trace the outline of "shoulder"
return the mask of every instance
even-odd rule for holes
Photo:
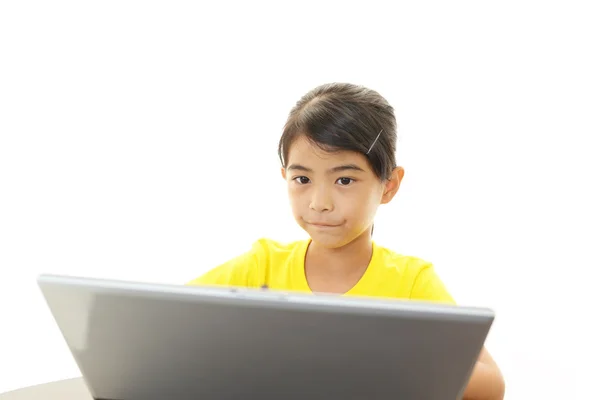
[[[415,256],[401,254],[387,248],[375,245],[377,255],[382,272],[387,278],[397,282],[398,288],[402,297],[418,300],[427,300],[448,303],[455,303],[436,271],[432,262],[426,260]]]
[[[272,239],[266,238],[260,238],[253,243],[252,248],[258,251],[264,251],[271,252],[269,251],[280,252],[291,252],[303,243],[305,241],[297,241],[287,242],[277,241]]]
[[[267,238],[260,238],[254,242],[250,251],[254,256],[258,262],[266,267],[273,261],[281,261],[289,257],[294,256],[297,251],[299,251],[306,246],[306,241],[301,240],[289,242],[282,242]]]
[[[210,270],[206,273],[198,278],[188,283],[189,285],[210,284],[254,287],[262,285],[271,265],[276,265],[292,257],[297,249],[302,248],[303,241],[299,241],[286,243],[266,238],[260,238],[254,242],[247,251],[232,258],[220,265]]]
[[[374,250],[381,266],[386,269],[389,269],[396,273],[400,273],[403,275],[415,276],[422,272],[422,271],[433,267],[432,263],[421,258],[415,256],[402,254],[385,247],[374,244]]]

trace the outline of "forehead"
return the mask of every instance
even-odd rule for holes
[[[334,151],[329,152],[324,150],[307,139],[302,136],[292,142],[288,154],[288,165],[295,164],[300,164],[304,166],[316,169],[322,168],[327,169],[338,165],[349,164],[354,164],[362,168],[366,171],[370,170],[369,164],[365,156],[357,152],[344,150]]]

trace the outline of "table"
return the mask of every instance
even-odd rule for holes
[[[74,378],[24,388],[13,391],[0,394],[0,400],[87,400],[93,400],[82,378]]]

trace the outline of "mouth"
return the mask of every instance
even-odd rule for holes
[[[332,224],[316,222],[308,222],[308,224],[318,228],[328,229],[332,228],[336,228],[341,226],[341,224]]]

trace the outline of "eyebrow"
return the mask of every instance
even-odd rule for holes
[[[343,165],[337,166],[328,170],[328,173],[333,173],[351,170],[352,171],[358,171],[365,172],[364,169],[360,168],[358,165],[354,164],[347,164]],[[286,169],[291,170],[295,170],[309,172],[313,172],[310,168],[297,164],[292,164]]]

